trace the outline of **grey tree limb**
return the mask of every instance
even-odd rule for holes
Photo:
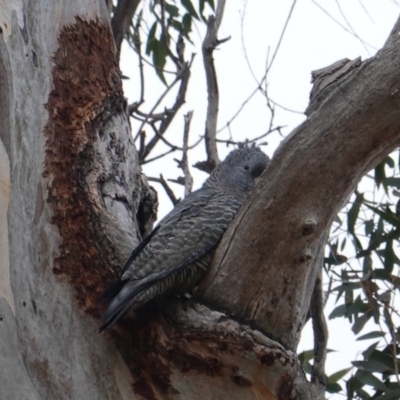
[[[219,163],[218,151],[216,142],[218,114],[219,108],[219,96],[217,76],[214,63],[213,52],[219,44],[229,39],[222,40],[218,40],[217,35],[222,20],[225,4],[225,0],[218,0],[215,16],[210,16],[207,25],[206,35],[202,45],[203,63],[206,76],[208,99],[205,132],[205,143],[207,158],[206,162],[199,162],[194,166],[207,172],[211,172]]]
[[[111,21],[111,25],[115,42],[119,56],[120,52],[122,43],[134,15],[141,0],[119,0],[117,4]]]
[[[400,73],[397,67],[400,62],[400,48],[399,26],[398,22],[384,47],[372,58],[364,61],[349,73],[331,83],[329,93],[311,110],[307,120],[292,132],[282,143],[262,177],[260,183],[241,210],[233,225],[229,229],[218,249],[211,272],[202,285],[201,299],[220,310],[228,310],[231,316],[247,322],[272,338],[277,338],[288,348],[295,349],[310,303],[312,290],[320,267],[318,260],[318,249],[325,240],[334,217],[344,205],[360,179],[390,152],[400,145],[400,132],[398,126],[398,110],[400,106]]]

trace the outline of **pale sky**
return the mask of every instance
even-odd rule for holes
[[[400,13],[400,4],[393,0],[297,0],[286,31],[267,78],[269,95],[272,100],[287,108],[302,112],[307,108],[311,85],[311,71],[325,67],[343,58],[353,59],[360,56],[364,59],[371,57],[381,48]],[[232,0],[227,2],[219,38],[232,37],[214,52],[219,84],[220,99],[219,128],[223,127],[257,86],[245,59],[243,47],[244,41],[249,63],[258,80],[264,77],[267,53],[271,61],[293,0]],[[204,26],[198,23],[192,35],[197,47],[187,48],[187,59],[193,51],[197,53],[192,68],[192,75],[185,104],[167,134],[167,138],[178,145],[182,145],[183,114],[194,109],[190,138],[192,144],[204,131],[207,98],[200,43],[204,35]],[[351,361],[357,359],[357,351],[367,347],[367,342],[355,342],[348,321],[339,318],[329,322],[330,337],[328,347],[338,352],[328,354],[327,375],[350,366]],[[266,99],[260,94],[256,94],[231,125],[231,133],[234,140],[251,139],[267,131],[270,121],[270,114],[266,106]],[[130,103],[138,100],[138,60],[125,44],[121,65],[123,73],[132,79],[124,82],[126,95]],[[175,178],[181,174],[172,158],[144,166],[145,174],[159,177],[160,172],[167,178]],[[146,67],[147,80],[144,110],[150,110],[164,88],[150,68]],[[286,135],[305,119],[304,115],[285,111],[276,106],[274,125],[287,126],[281,131]],[[172,206],[162,189],[155,185],[159,193],[159,218],[169,212]],[[263,139],[269,143],[262,149],[271,157],[282,139],[277,133]],[[311,327],[305,327],[298,351],[311,349],[313,345]],[[204,159],[204,150],[202,145],[190,154],[190,165]],[[196,188],[202,184],[207,175],[192,168]],[[222,160],[231,149],[221,145],[219,149]],[[172,184],[179,198],[183,193],[182,187]],[[230,136],[226,129],[217,136],[223,140]],[[333,301],[327,305],[327,314],[333,308]],[[332,395],[330,399],[343,399],[341,395]],[[134,135],[139,127],[132,121]],[[158,153],[165,151],[165,147],[159,146]],[[243,42],[241,28],[244,9],[243,30]],[[172,157],[181,157],[178,153]]]

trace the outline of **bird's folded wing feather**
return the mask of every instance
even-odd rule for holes
[[[182,267],[191,263],[215,247],[237,212],[241,203],[233,196],[210,189],[200,189],[187,197],[169,214],[165,217],[155,229],[152,237],[148,242],[125,267],[122,279],[141,280],[154,274],[161,279],[170,273]]]

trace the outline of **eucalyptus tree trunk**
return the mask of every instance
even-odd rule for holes
[[[97,303],[100,294],[114,278],[124,258],[153,223],[156,200],[141,171],[131,135],[105,0],[0,1],[0,399],[282,399],[324,399],[324,387],[318,382],[307,382],[294,355],[321,263],[324,244],[333,216],[343,205],[360,177],[400,143],[398,117],[400,106],[400,42],[398,23],[384,48],[372,60],[342,64],[332,72],[319,74],[307,121],[294,131],[282,144],[260,182],[218,247],[211,271],[191,299],[176,299],[147,305],[102,336],[97,334],[101,309]]]

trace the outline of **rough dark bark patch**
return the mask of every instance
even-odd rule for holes
[[[128,316],[119,322],[110,332],[132,374],[135,393],[147,400],[185,398],[185,391],[181,392],[175,384],[178,375],[185,376],[190,382],[201,381],[213,382],[217,385],[223,382],[240,390],[255,386],[266,390],[266,379],[271,370],[289,371],[289,375],[297,374],[298,367],[294,356],[285,353],[282,347],[269,341],[267,346],[261,345],[249,336],[240,334],[241,329],[226,330],[218,324],[233,324],[239,326],[236,322],[226,320],[219,315],[209,319],[213,312],[202,306],[197,306],[192,300],[173,299],[161,306],[162,310],[156,308],[150,303],[135,312],[135,318]],[[183,315],[180,310],[191,309],[195,310],[190,318],[190,323],[183,324],[178,315]],[[279,390],[292,392],[292,386],[288,387],[287,382],[279,382]],[[249,372],[248,364],[254,366],[253,374]],[[254,398],[247,391],[244,398]],[[206,314],[200,313],[201,308]]]
[[[54,212],[52,222],[57,225],[62,241],[53,269],[54,273],[64,276],[75,289],[79,305],[86,311],[95,313],[99,294],[104,288],[104,282],[110,279],[109,265],[117,264],[121,261],[115,257],[113,243],[102,233],[102,229],[98,225],[98,215],[101,202],[96,193],[87,193],[86,174],[93,164],[94,153],[93,144],[97,139],[97,133],[107,118],[107,111],[111,109],[122,109],[124,101],[121,82],[115,56],[114,43],[109,27],[97,21],[85,21],[77,17],[74,25],[64,27],[58,39],[60,49],[54,54],[52,75],[54,88],[50,94],[46,107],[49,113],[49,120],[45,128],[46,148],[44,175],[48,180],[48,201],[52,206]]]

